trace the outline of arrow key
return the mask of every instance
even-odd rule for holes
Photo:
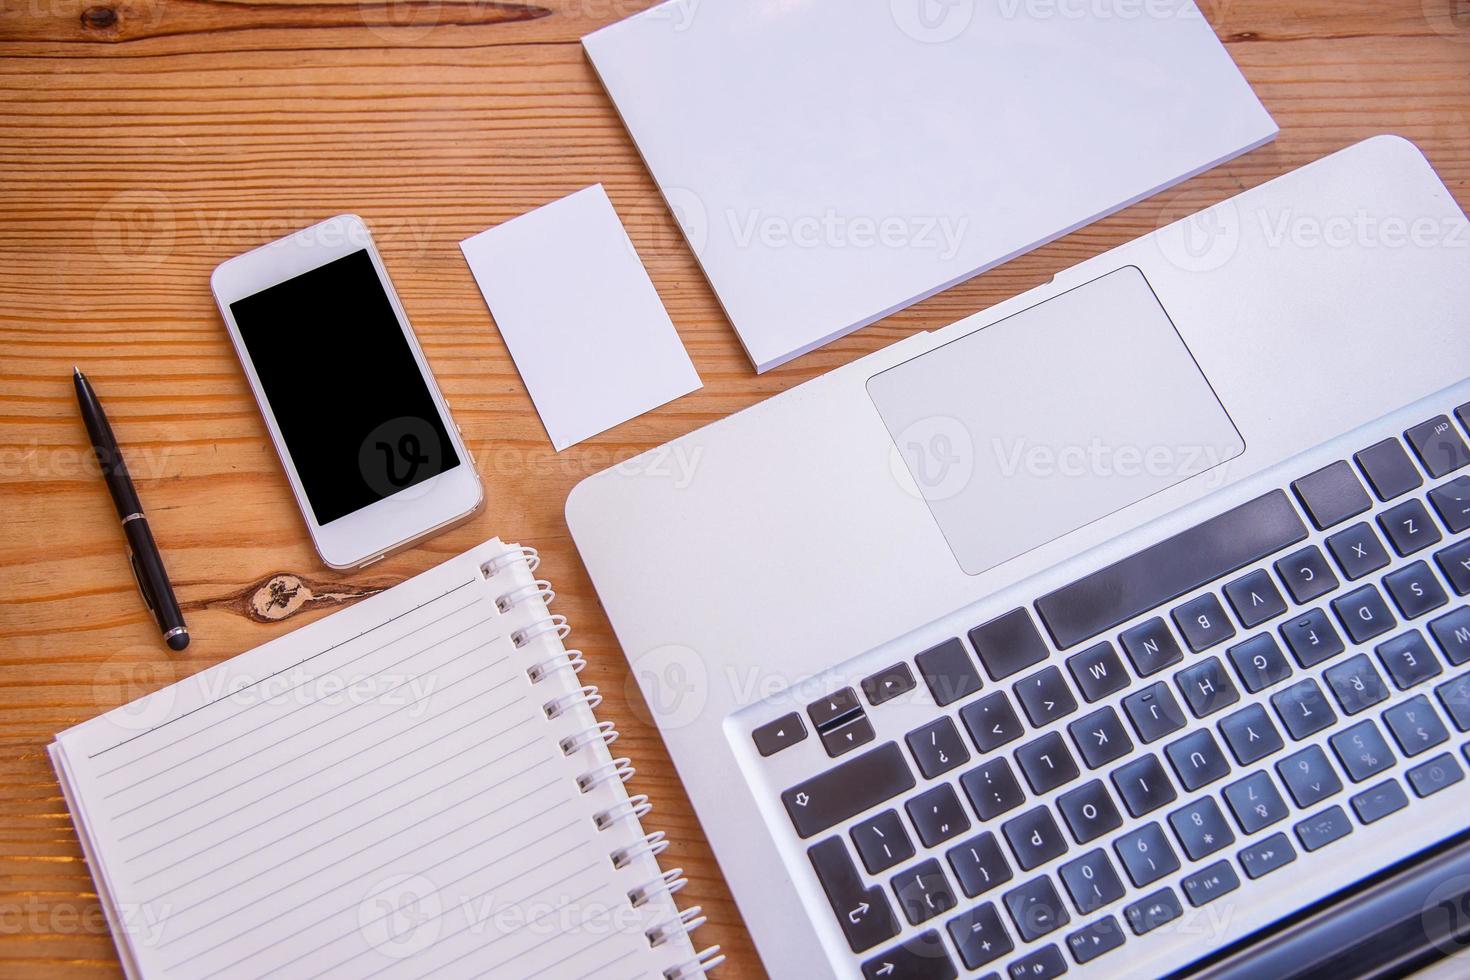
[[[862,680],[861,686],[871,705],[878,706],[915,688],[915,680],[906,662],[899,662]]]
[[[815,701],[807,706],[807,712],[814,726],[821,732],[835,728],[849,720],[851,716],[861,713],[862,707],[853,689],[848,687]]]
[[[865,980],[954,980],[958,974],[936,930],[929,930],[863,963],[862,970]]]
[[[804,740],[808,733],[799,713],[792,712],[784,716],[757,728],[751,734],[758,751],[763,757],[767,757]]]
[[[1125,937],[1124,932],[1116,918],[1111,915],[1107,915],[1070,934],[1066,938],[1067,945],[1078,964],[1085,964],[1109,951],[1116,949],[1123,945]]]
[[[835,758],[871,741],[876,737],[872,724],[865,715],[859,715],[840,726],[820,733],[821,740],[829,756]]]
[[[996,907],[991,903],[985,903],[948,921],[947,928],[966,969],[975,970],[1012,951],[1014,944],[1005,929]]]

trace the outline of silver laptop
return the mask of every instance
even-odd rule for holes
[[[1047,284],[943,330],[918,335],[581,483],[566,506],[569,525],[765,965],[775,978],[898,978],[1213,975],[1352,975],[1410,967],[1456,948],[1468,928],[1470,794],[1470,358],[1470,224],[1417,148],[1382,136],[1351,147],[1066,271]]]

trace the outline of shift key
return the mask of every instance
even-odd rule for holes
[[[890,742],[839,765],[782,792],[781,798],[800,838],[809,838],[916,786],[915,779],[897,744]]]

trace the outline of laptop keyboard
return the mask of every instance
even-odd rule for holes
[[[758,754],[769,758],[815,737],[827,763],[778,794],[847,944],[870,980],[946,980],[972,970],[1042,980],[1096,962],[1108,972],[1127,969],[1129,944],[1194,910],[1347,843],[1358,829],[1388,819],[1415,828],[1405,811],[1464,778],[1470,747],[1470,658],[1470,499],[1469,405],[1380,441],[1012,610],[753,729]],[[931,720],[881,739],[883,713],[925,691],[933,702]]]

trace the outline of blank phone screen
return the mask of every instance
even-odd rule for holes
[[[231,311],[317,522],[323,525],[420,484],[461,464],[399,321],[366,250],[361,250],[230,304]]]

